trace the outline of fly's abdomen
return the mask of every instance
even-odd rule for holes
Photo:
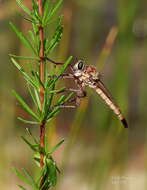
[[[129,128],[128,127],[127,123],[120,110],[118,106],[114,103],[113,102],[110,97],[110,96],[107,95],[101,88],[97,87],[96,87],[95,91],[96,89],[96,91],[105,102],[109,107],[117,116],[121,121],[123,124],[125,128]]]

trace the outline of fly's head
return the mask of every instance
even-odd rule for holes
[[[85,66],[84,61],[82,60],[78,60],[80,61],[77,61],[73,67],[73,70],[72,68],[74,76],[79,79],[79,82],[80,80],[83,84],[83,86],[91,86],[91,87],[95,85],[98,81],[100,79],[100,75],[99,72],[97,72],[96,68],[93,66]]]
[[[85,65],[83,60],[78,60],[72,68],[74,76],[77,77],[81,77],[83,74],[85,69]]]

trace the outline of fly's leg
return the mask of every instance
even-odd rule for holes
[[[74,79],[74,78],[73,74],[69,73],[65,73],[59,76],[54,75],[52,76],[49,75],[48,77],[52,79],[59,77],[57,78],[62,79]],[[80,92],[79,89],[68,88],[64,88],[64,89],[57,91],[56,94],[62,93],[68,91],[73,92],[77,93],[76,94]],[[76,108],[76,105],[65,105],[64,103],[61,105],[56,105],[53,107],[68,108]],[[71,102],[75,101],[75,97],[74,99],[71,99],[67,102]]]
[[[57,107],[64,108],[75,108],[79,106],[82,98],[86,97],[86,91],[81,89],[76,89],[68,88],[70,89],[66,89],[66,91],[75,92],[76,94],[76,96],[68,100],[67,102],[60,105]],[[66,105],[66,103],[74,103],[74,105]]]
[[[76,104],[72,105],[67,105],[64,103],[60,105],[55,105],[55,107],[66,108],[75,108],[80,105],[81,99],[85,97],[86,97],[86,92],[81,85],[77,85],[80,87],[78,89],[68,88],[66,88],[56,92],[56,94],[57,94],[69,91],[69,92],[73,92],[77,95],[73,98],[69,99],[66,103],[73,103],[73,102]],[[65,73],[59,76],[54,75],[52,76],[48,76],[48,77],[53,79],[54,78],[58,77],[60,79],[75,79],[74,75],[70,73]]]
[[[74,79],[74,75],[70,73],[66,73],[59,75],[60,76],[54,75],[50,76],[52,75],[48,75],[49,78],[52,79],[56,78],[61,79]]]
[[[76,105],[63,105],[65,104],[57,106],[60,108],[70,108],[74,109],[78,106]]]
[[[65,63],[61,62],[57,62],[47,57],[44,57],[44,60],[46,60],[54,64],[55,65],[63,65]],[[71,64],[72,65],[72,61],[71,63],[70,62],[68,66],[70,66],[72,68]]]
[[[56,65],[63,65],[65,63],[61,62],[57,62],[47,57],[44,57],[44,60],[46,60]]]

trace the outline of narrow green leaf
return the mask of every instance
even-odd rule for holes
[[[48,105],[50,108],[53,98],[53,94],[51,94],[49,99],[48,101]],[[50,81],[52,84],[53,85],[50,87],[52,92],[55,88],[55,86],[54,79]],[[48,91],[50,90],[47,88]],[[47,86],[48,87],[50,86]]]
[[[27,18],[23,16],[22,16],[24,20],[28,21],[35,24],[39,24],[38,21],[39,20],[33,19],[35,18],[31,19]]]
[[[61,104],[61,102],[62,104],[66,97],[65,96],[65,95],[64,95],[60,96],[60,97],[57,102],[57,105]]]
[[[47,117],[50,112],[50,107],[52,103],[54,95],[55,94],[49,94],[49,89],[48,85],[50,80],[48,77],[45,85],[46,86],[45,89],[45,100],[43,106],[44,119],[47,118]],[[51,90],[54,90],[55,88],[55,84],[53,85],[52,86]]]
[[[18,170],[16,168],[12,168],[15,173],[20,180],[25,183],[29,185],[31,185],[30,182],[31,181],[27,181],[29,180]]]
[[[13,93],[20,104],[25,111],[38,121],[39,121],[39,117],[35,114],[25,102],[16,92],[16,91],[13,90],[12,93]]]
[[[39,32],[38,34],[38,29],[35,24],[31,24],[33,25],[33,31],[29,30],[28,34],[29,34],[32,40],[34,45],[32,46],[36,48],[37,56],[39,52],[38,53],[39,49],[38,50],[40,41],[38,36]],[[38,56],[38,60],[41,60],[39,58]]]
[[[57,149],[57,147],[58,149],[60,145],[61,147],[62,143],[63,145],[64,139],[63,139],[53,147],[47,154],[48,155],[49,155],[56,151]]]
[[[66,61],[64,65],[62,67],[58,74],[59,77],[61,74],[63,74],[63,73],[66,69],[70,63],[73,57],[71,55]]]
[[[17,3],[24,11],[25,12],[30,16],[31,16],[31,11],[23,4],[21,0],[16,0]]]
[[[65,98],[64,102],[66,102],[72,97],[74,93],[73,92],[71,93]]]
[[[39,58],[38,57],[24,56],[16,56],[18,55],[9,54],[9,56],[14,58],[26,60],[37,60],[38,62]]]
[[[40,111],[41,105],[39,95],[37,90],[35,88],[34,91],[37,103],[39,109]]]
[[[56,32],[54,37],[50,44],[49,48],[48,49],[47,53],[51,53],[57,45],[61,39],[63,32],[63,28],[64,27],[60,26],[57,28],[57,32]]]
[[[49,52],[50,54],[53,49],[54,49],[61,39],[63,32],[63,27],[61,23],[62,21],[62,17],[59,17],[58,24],[54,34],[51,41],[47,44],[46,43],[46,48],[44,49],[46,49],[45,53],[47,56]]]
[[[18,185],[18,187],[22,190],[28,190],[22,186],[23,185]]]
[[[17,119],[24,123],[35,125],[38,125],[40,123],[35,121],[26,120],[20,117],[17,117]]]
[[[45,121],[46,119],[50,113],[51,112],[50,108],[53,100],[54,94],[49,94],[49,90],[46,86],[45,93],[45,100],[43,106],[44,117]],[[55,83],[52,87],[52,89],[53,91],[55,87]]]
[[[54,8],[51,13],[51,16],[53,16],[58,10],[61,6],[63,2],[63,0],[59,0],[54,7]]]
[[[39,144],[38,140],[34,137],[36,136],[32,136],[34,135],[32,134],[30,129],[28,128],[26,128],[26,130],[27,132],[36,144]]]
[[[45,1],[44,10],[44,12],[42,22],[44,24],[46,20],[51,13],[51,10],[50,12],[49,8],[51,4],[50,1]]]
[[[49,122],[52,118],[53,117],[57,115],[60,110],[60,105],[64,104],[64,103],[70,99],[72,97],[73,93],[70,93],[67,97],[64,95],[63,95],[58,99],[57,104],[56,104],[54,109],[52,110],[54,111],[48,112],[48,113],[46,117],[47,118],[47,122]]]
[[[36,152],[36,147],[28,141],[25,137],[21,136],[22,140],[35,152]]]
[[[52,17],[54,16],[61,6],[63,2],[63,0],[59,0],[52,9],[50,14],[48,16],[45,21],[45,25],[47,25],[51,18]]]
[[[34,53],[35,55],[36,53],[36,52],[29,40],[25,37],[25,35],[16,28],[13,23],[10,22],[10,25],[13,30],[19,38],[24,44],[27,48],[31,49]]]
[[[33,178],[25,168],[22,169],[28,180],[33,188],[38,189],[39,189]]]
[[[35,42],[35,37],[33,31],[29,30],[28,33],[30,36],[33,42]]]
[[[37,81],[32,80],[32,79],[24,70],[16,61],[14,58],[11,58],[11,60],[15,67],[22,73],[24,77],[27,81],[27,82],[33,86],[34,87],[38,89],[39,89],[39,87],[36,82]]]
[[[39,95],[37,90],[36,89],[36,88],[31,89],[30,85],[28,84],[27,86],[32,99],[37,108],[37,111],[40,117],[41,114],[41,107]]]
[[[38,80],[38,84],[44,88],[44,85],[41,80],[38,73],[37,72],[33,72],[33,74],[36,79],[37,82]]]
[[[49,108],[48,103],[48,99],[49,101],[50,96],[48,92],[48,90],[49,89],[45,88],[44,101],[43,108],[43,112],[45,116],[47,112],[47,111]]]
[[[62,75],[63,73],[66,69],[70,63],[73,57],[71,55],[66,61],[65,63],[61,68],[57,75],[58,76]],[[52,79],[49,85],[51,89],[52,87],[56,82],[59,78],[58,77],[54,78],[53,81]]]
[[[49,94],[53,93],[54,94],[58,93],[63,91],[63,93],[66,88],[64,87],[63,87],[58,90],[53,90],[49,91]]]
[[[28,90],[34,103],[37,107],[38,109],[38,106],[36,98],[33,92],[32,91],[32,90],[29,84],[27,85],[28,89]],[[39,106],[39,108],[40,108],[40,107]]]
[[[64,95],[61,96],[58,100],[56,105],[57,107],[65,103],[72,97],[73,93],[70,93],[67,97]]]
[[[32,24],[34,33],[35,35],[39,35],[39,28],[34,24]]]
[[[60,108],[58,107],[56,108],[52,111],[52,112],[48,114],[47,118],[47,122],[49,122],[52,117],[57,115],[57,114],[60,110]]]
[[[33,8],[32,13],[32,17],[36,20],[37,20],[38,23],[41,23],[41,18],[39,14],[38,8],[38,4],[36,0],[32,0],[32,6]]]

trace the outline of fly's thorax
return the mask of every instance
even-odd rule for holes
[[[83,85],[84,86],[89,86],[91,88],[95,88],[99,79],[97,78],[99,77],[93,77],[86,72],[85,72],[78,78],[79,80]]]
[[[78,79],[83,85],[84,86],[90,86],[92,88],[96,87],[95,86],[95,85],[99,79],[99,72],[97,72],[96,67],[92,66],[89,65],[85,66],[83,61],[81,60],[80,60],[77,62],[76,63],[73,68],[73,73],[76,78],[78,78]]]
[[[96,69],[96,67],[92,66],[86,66],[84,72],[88,74],[93,80],[98,80],[100,78],[100,74]]]

